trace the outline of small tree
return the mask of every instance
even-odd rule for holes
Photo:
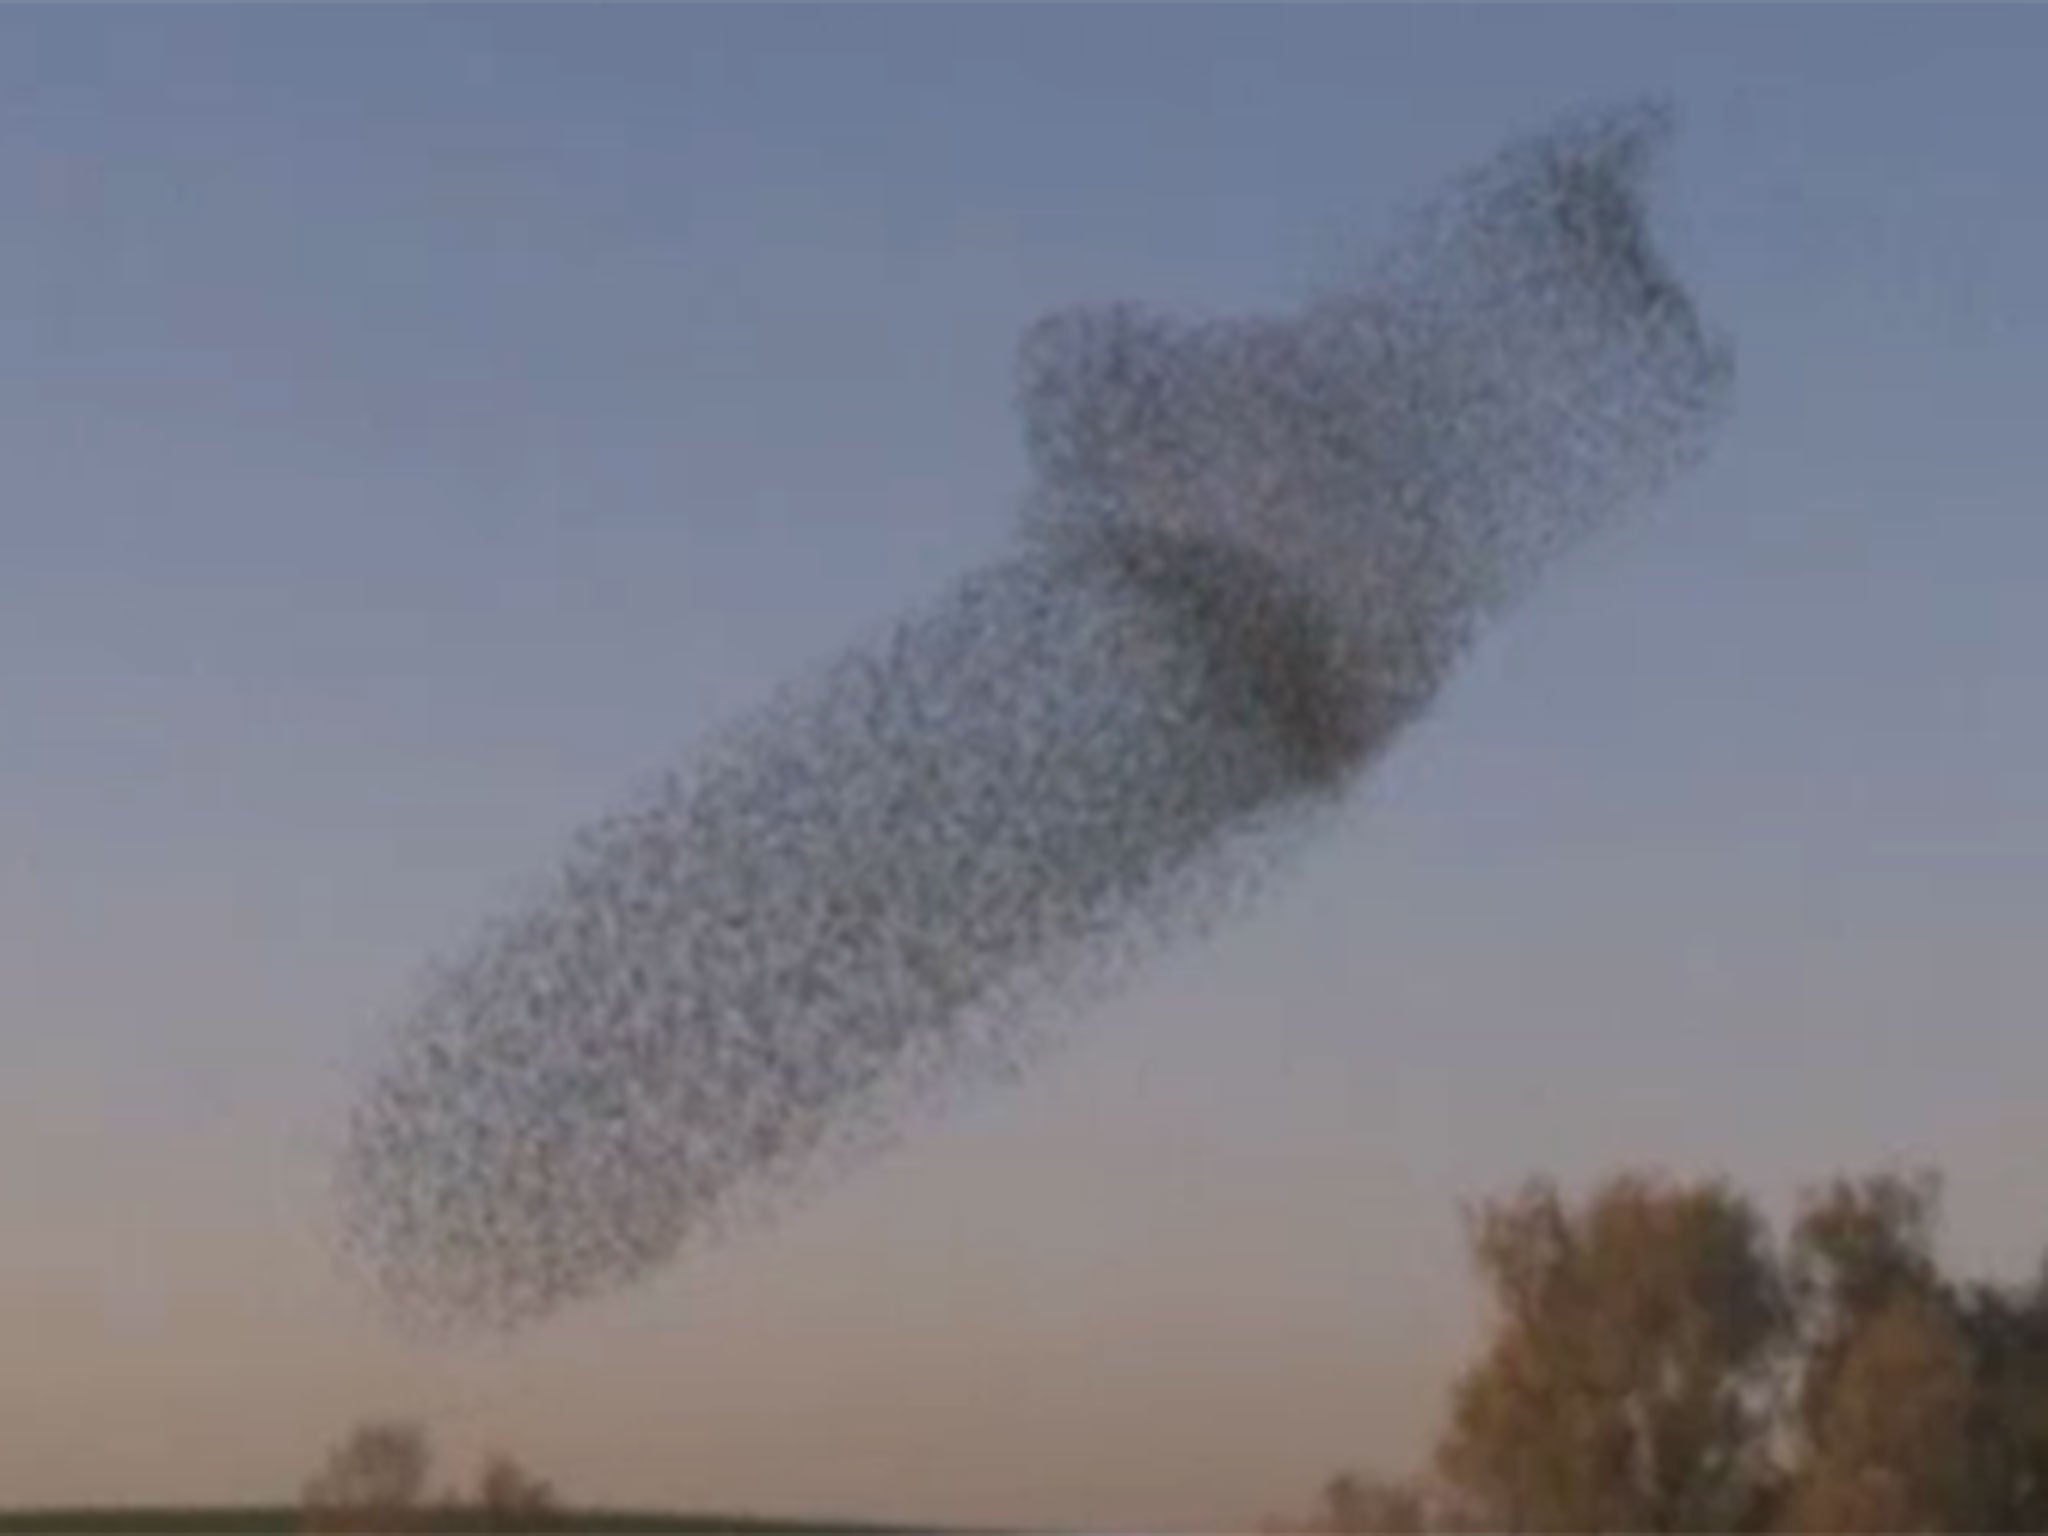
[[[419,1509],[432,1458],[425,1430],[414,1423],[395,1421],[364,1421],[330,1452],[322,1470],[304,1485],[301,1501],[304,1528],[313,1532],[395,1532],[407,1529]]]
[[[1345,1471],[1325,1483],[1316,1512],[1305,1518],[1267,1520],[1262,1528],[1270,1536],[1405,1536],[1440,1528],[1439,1522],[1432,1518],[1432,1495],[1418,1480],[1383,1478]]]
[[[531,1474],[515,1460],[504,1454],[493,1454],[487,1460],[478,1481],[478,1502],[490,1527],[499,1530],[529,1529],[547,1522],[555,1512],[555,1495],[550,1483]]]
[[[1334,1478],[1325,1486],[1318,1516],[1311,1529],[1339,1536],[1398,1536],[1425,1531],[1430,1527],[1428,1498],[1424,1489],[1411,1479],[1392,1480],[1347,1473]]]

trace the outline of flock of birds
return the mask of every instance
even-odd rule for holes
[[[1019,348],[1017,397],[1032,470],[1012,548],[888,630],[770,698],[704,754],[582,832],[538,896],[485,928],[472,949],[433,965],[356,1107],[337,1180],[350,1250],[404,1323],[433,1330],[515,1327],[645,1275],[913,1121],[920,1105],[1020,1056],[1048,1020],[1077,1015],[1162,945],[1199,935],[1257,890],[1436,693],[1480,626],[1516,598],[1550,559],[1647,499],[1702,452],[1725,408],[1732,361],[1649,243],[1643,185],[1669,122],[1658,108],[1630,107],[1576,117],[1515,143],[1418,210],[1356,281],[1283,313],[1192,320],[1129,303],[1061,311],[1030,326]]]

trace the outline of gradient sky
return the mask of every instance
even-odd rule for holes
[[[458,1462],[502,1444],[581,1497],[944,1519],[1215,1527],[1300,1505],[1336,1465],[1413,1460],[1481,1316],[1462,1265],[1458,1205],[1542,1169],[1577,1182],[1627,1161],[1736,1176],[1773,1203],[1829,1172],[1925,1158],[1946,1169],[1957,1264],[2016,1273],[2048,1238],[2048,517],[2048,211],[2042,9],[478,10],[474,8],[0,12],[0,1501],[284,1497],[358,1415],[418,1415]],[[1000,548],[1023,476],[1007,371],[1019,328],[1050,306],[1124,296],[1221,310],[1287,300],[1342,272],[1403,203],[1557,110],[1652,90],[1681,110],[1660,208],[1671,254],[1741,350],[1735,413],[1712,461],[1657,510],[1572,563],[1498,631],[1370,785],[1351,824],[1247,927],[1167,962],[1028,1081],[973,1100],[768,1228],[498,1349],[413,1352],[330,1270],[323,1181],[352,1078],[422,964],[545,865],[568,830],[798,670]]]

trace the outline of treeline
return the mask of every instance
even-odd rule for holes
[[[431,1494],[433,1462],[432,1444],[423,1426],[402,1419],[361,1422],[330,1451],[320,1470],[304,1485],[291,1529],[306,1536],[412,1536],[416,1533],[568,1532],[584,1536],[654,1536],[658,1533],[728,1533],[732,1536],[775,1536],[817,1532],[817,1536],[910,1536],[900,1529],[843,1522],[817,1523],[723,1515],[676,1515],[578,1509],[563,1504],[553,1485],[501,1451],[488,1454],[468,1490],[457,1487]]]
[[[107,1507],[0,1511],[0,1536],[299,1536],[480,1536],[484,1533],[573,1533],[577,1536],[918,1536],[912,1529],[842,1521],[809,1521],[729,1514],[577,1508],[561,1502],[553,1485],[501,1452],[486,1456],[472,1484],[432,1490],[433,1450],[425,1428],[406,1420],[370,1420],[358,1425],[330,1450],[318,1471],[307,1481],[296,1504],[177,1508]]]
[[[1470,1253],[1494,1314],[1487,1346],[1456,1382],[1428,1470],[1394,1480],[1349,1472],[1331,1481],[1313,1518],[1271,1528],[1356,1533],[1407,1531],[1772,1531],[1851,1532],[2048,1531],[2048,1268],[2027,1284],[2000,1285],[1945,1275],[1935,1253],[1940,1184],[1931,1174],[1884,1174],[1810,1190],[1781,1238],[1747,1197],[1720,1181],[1684,1183],[1633,1172],[1609,1179],[1576,1203],[1541,1179],[1470,1214]]]
[[[502,1453],[490,1454],[479,1473],[473,1495],[453,1488],[429,1501],[433,1455],[428,1434],[418,1423],[390,1420],[365,1422],[331,1450],[321,1470],[304,1485],[300,1501],[301,1529],[313,1536],[358,1532],[384,1536],[424,1529],[533,1530],[557,1526],[560,1514],[553,1486]]]

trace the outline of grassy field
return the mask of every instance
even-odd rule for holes
[[[496,1523],[482,1510],[419,1511],[404,1528],[408,1536],[416,1532],[444,1533],[525,1531],[557,1533],[561,1536],[940,1536],[936,1531],[848,1522],[803,1522],[751,1516],[623,1510],[557,1511],[539,1521],[514,1527]],[[289,1505],[263,1506],[183,1507],[78,1507],[0,1511],[0,1536],[195,1536],[294,1536],[302,1529],[300,1509]]]

